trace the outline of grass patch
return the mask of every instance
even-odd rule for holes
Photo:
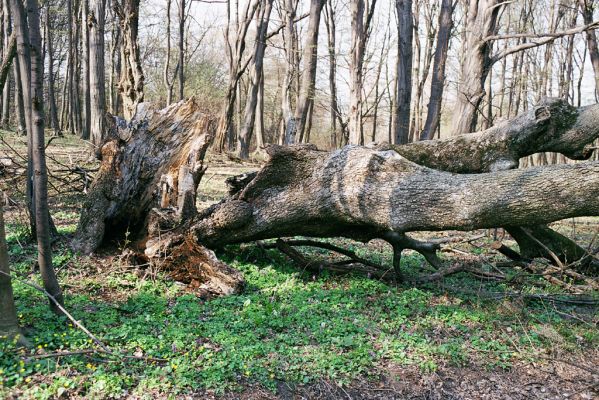
[[[210,390],[220,393],[240,389],[247,384],[257,384],[275,391],[279,381],[303,384],[325,379],[346,385],[358,377],[375,380],[391,365],[414,365],[426,374],[446,365],[509,369],[514,362],[534,359],[555,349],[582,352],[599,344],[598,334],[592,325],[562,317],[569,311],[540,303],[514,304],[508,301],[486,301],[470,295],[452,295],[436,287],[397,287],[360,277],[311,276],[289,266],[287,260],[274,251],[265,254],[255,246],[232,247],[222,258],[244,273],[248,286],[243,294],[205,301],[186,291],[183,286],[159,274],[150,278],[141,278],[139,273],[118,267],[118,261],[76,258],[65,248],[58,247],[54,257],[66,295],[67,306],[74,316],[114,349],[132,354],[168,359],[166,363],[119,359],[85,355],[25,361],[29,357],[60,351],[75,351],[92,347],[89,339],[62,318],[50,315],[46,300],[32,289],[18,282],[14,283],[20,321],[36,349],[24,352],[16,350],[13,343],[2,339],[0,346],[0,394],[16,393],[27,398],[48,398],[65,394],[90,397],[153,396],[157,393],[186,394]],[[17,236],[11,235],[9,242],[12,258],[23,260],[14,264],[16,274],[29,274],[33,246],[18,246]],[[464,274],[450,279],[452,285],[481,285]],[[404,265],[418,264],[419,260],[407,256]]]

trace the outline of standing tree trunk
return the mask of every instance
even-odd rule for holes
[[[294,20],[297,6],[299,0],[284,0],[282,7],[283,19],[285,23],[283,33],[285,56],[285,71],[284,80],[281,89],[281,103],[283,122],[281,128],[279,144],[290,144],[291,136],[289,133],[295,132],[295,123],[293,119],[291,99],[291,91],[297,71],[297,62],[298,56],[297,51],[297,38]],[[290,122],[294,125],[289,126]]]
[[[118,90],[117,83],[120,79],[119,76],[121,69],[121,54],[120,50],[122,37],[117,15],[112,8],[111,10],[110,19],[112,20],[111,39],[111,47],[110,51],[111,55],[111,68],[109,78],[109,83],[108,87],[109,89],[110,111],[113,115],[120,115],[120,96]]]
[[[294,116],[294,123],[287,120],[287,127],[288,133],[285,135],[295,138],[299,141],[303,141],[310,105],[314,98],[314,93],[317,62],[317,53],[319,30],[321,12],[326,0],[311,0],[310,11],[309,24],[303,51],[303,60],[304,64],[301,81],[301,86]],[[288,140],[292,144],[296,140]]]
[[[90,133],[92,142],[96,146],[100,144],[105,134],[105,80],[104,51],[105,0],[92,0],[88,18],[89,44],[89,72],[90,94]]]
[[[120,4],[115,1],[115,10],[119,17],[121,25],[122,42],[121,53],[121,70],[119,88],[121,94],[123,106],[123,115],[128,121],[132,118],[136,111],[138,104],[144,101],[144,77],[140,57],[138,39],[139,8],[140,0],[123,0]]]
[[[398,53],[396,105],[396,128],[393,143],[398,144],[407,144],[410,131],[410,111],[412,88],[412,57],[413,35],[412,0],[396,0],[396,4],[398,19]]]
[[[263,0],[259,11],[256,16],[256,23],[257,29],[254,47],[253,61],[250,70],[250,86],[245,106],[244,124],[238,136],[238,154],[240,158],[245,159],[249,158],[250,144],[255,124],[258,95],[262,79],[263,63],[266,46],[266,36],[271,13],[273,0]]]
[[[0,336],[6,335],[10,337],[19,334],[18,320],[15,306],[10,274],[8,259],[8,253],[5,238],[5,234],[3,214],[2,201],[0,201]],[[4,197],[0,190],[0,200]]]
[[[222,108],[220,120],[215,139],[214,150],[217,152],[223,152],[227,146],[227,140],[229,135],[233,128],[233,116],[237,95],[237,90],[239,81],[244,71],[244,66],[242,65],[246,42],[246,38],[249,27],[259,4],[259,0],[254,0],[247,2],[242,18],[236,28],[235,41],[234,45],[231,45],[229,36],[231,19],[230,12],[230,1],[227,2],[228,12],[227,24],[225,34],[227,57],[229,64],[229,80],[225,95],[224,104]]]
[[[500,0],[470,0],[466,26],[466,38],[462,48],[464,56],[453,117],[452,128],[452,133],[457,134],[473,132],[476,130],[478,112],[480,104],[485,95],[484,84],[488,73],[492,65],[492,61],[490,55],[493,42],[486,41],[485,38],[496,34],[498,17],[501,7]]]
[[[338,145],[344,142],[344,138],[337,135],[337,119],[341,119],[337,98],[337,87],[336,83],[337,73],[336,42],[335,9],[329,0],[325,5],[325,11],[324,15],[325,19],[325,24],[327,31],[329,62],[329,84],[330,96],[329,100],[331,132],[331,148],[334,149],[338,147]]]
[[[420,140],[432,140],[440,124],[444,85],[445,85],[445,72],[449,45],[453,23],[452,15],[453,11],[452,0],[442,0],[441,8],[439,17],[437,43],[434,57],[433,70],[427,116],[424,128],[420,136]]]
[[[372,1],[365,17],[365,5],[364,0],[351,0],[350,4],[351,16],[351,43],[350,66],[350,90],[349,113],[349,144],[364,144],[362,118],[363,67],[365,52],[370,30],[373,15],[376,4],[376,0]]]
[[[5,128],[8,128],[10,124],[10,88],[9,77],[7,77],[7,81],[2,92],[2,105],[0,125]],[[4,52],[3,57],[6,57],[9,46],[9,38],[11,34],[11,25],[10,10],[8,6],[8,0],[3,0],[2,6],[3,10],[2,21],[4,27],[2,41],[3,39],[3,44]]]
[[[83,98],[82,117],[83,121],[81,138],[84,140],[95,140],[91,135],[91,88],[90,77],[91,69],[90,62],[92,62],[90,53],[92,44],[90,41],[90,27],[92,23],[90,13],[89,0],[81,0],[81,21],[82,43],[81,65],[82,75],[82,92]]]
[[[38,263],[45,289],[51,295],[61,304],[64,300],[53,268],[50,239],[50,223],[47,193],[47,170],[45,156],[44,125],[43,94],[43,66],[41,60],[41,44],[39,10],[37,0],[27,0],[28,14],[26,18],[21,0],[11,0],[12,8],[15,15],[14,22],[15,31],[17,36],[17,47],[22,70],[23,86],[28,88],[24,92],[24,101],[26,109],[27,123],[30,138],[31,154],[33,165],[33,177],[36,232],[38,248]],[[60,312],[54,303],[50,302],[51,309],[56,313]]]
[[[46,44],[48,59],[48,99],[50,111],[50,119],[52,126],[55,135],[60,135],[60,126],[58,116],[55,96],[54,77],[54,61],[51,30],[50,13],[50,4],[48,3],[46,8],[45,31],[45,37],[47,45]]]
[[[167,91],[166,104],[168,106],[172,103],[173,93],[173,88],[175,77],[171,79],[169,69],[170,65],[171,47],[171,6],[172,0],[167,0],[166,9],[166,48],[165,63],[163,73],[163,81],[166,91]],[[177,63],[174,74],[176,75],[179,67],[179,63]]]
[[[595,30],[586,30],[587,48],[588,46],[589,53],[595,76],[596,93],[599,93],[599,52]],[[593,18],[594,0],[578,0],[579,2],[583,17],[584,24],[587,25],[593,22]]]
[[[185,27],[185,0],[180,0],[179,7],[179,35],[178,52],[179,56],[178,61],[178,70],[179,92],[179,101],[184,99],[184,55],[185,47],[184,49]]]

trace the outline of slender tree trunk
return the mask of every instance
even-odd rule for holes
[[[374,11],[376,4],[376,0],[372,0],[369,5],[369,9],[366,10],[364,0],[351,0],[350,4],[351,18],[350,81],[349,123],[349,143],[362,145],[364,141],[362,118],[363,67],[365,51],[370,32],[371,24]]]
[[[427,116],[424,128],[420,136],[420,140],[432,140],[440,124],[444,85],[445,85],[445,72],[449,45],[453,23],[452,15],[453,11],[452,0],[443,0],[441,5],[437,41],[433,65],[433,70],[430,93],[430,97],[427,112]]]
[[[259,88],[257,100],[257,117],[255,126],[256,132],[256,146],[257,150],[263,149],[265,145],[265,141],[264,108],[264,73],[262,69],[259,84]]]
[[[1,120],[0,125],[5,128],[8,128],[10,124],[10,78],[9,76],[2,92],[2,109]],[[4,57],[7,53],[7,50],[9,46],[9,39],[11,32],[11,26],[10,9],[8,6],[8,0],[3,0],[3,20],[2,20],[4,28],[3,31],[3,35]]]
[[[362,145],[364,141],[362,127],[362,118],[361,114],[362,104],[362,81],[364,53],[365,47],[363,43],[365,41],[364,22],[364,11],[365,7],[364,0],[351,0],[350,4],[351,16],[351,43],[350,66],[350,93],[349,116],[349,143]]]
[[[19,332],[18,322],[11,282],[7,248],[5,240],[5,234],[3,214],[2,201],[3,194],[0,190],[0,336],[4,335],[11,336],[17,335]]]
[[[121,26],[122,41],[121,52],[121,69],[119,87],[122,99],[124,117],[128,120],[132,118],[136,111],[138,104],[144,101],[144,76],[141,64],[139,49],[138,38],[139,6],[141,0],[122,0],[121,4],[116,4],[116,10],[120,20]]]
[[[599,51],[598,47],[596,34],[595,30],[587,30],[586,32],[587,46],[589,53],[595,76],[596,93],[599,93]],[[594,0],[578,0],[579,2],[583,17],[584,24],[589,24],[593,22]]]
[[[256,17],[256,22],[257,30],[254,48],[253,62],[250,71],[250,85],[245,106],[245,113],[243,125],[238,137],[238,154],[240,158],[245,159],[249,157],[250,144],[255,124],[256,111],[258,100],[258,96],[262,75],[264,55],[266,47],[266,38],[272,7],[273,0],[264,0]]]
[[[91,6],[89,10],[88,19],[89,45],[89,72],[90,94],[90,134],[93,145],[99,145],[104,137],[106,128],[105,119],[105,81],[104,50],[105,0],[92,0]]]
[[[167,93],[166,100],[166,105],[169,106],[172,102],[173,94],[174,76],[172,80],[169,76],[170,72],[169,73],[171,50],[171,6],[172,0],[167,0],[166,11],[166,48],[165,63],[163,73],[163,82]],[[177,75],[179,66],[179,63],[177,63],[174,74]]]
[[[237,94],[237,87],[240,79],[244,71],[242,63],[245,49],[245,41],[248,29],[258,6],[259,0],[253,0],[250,2],[246,3],[243,20],[237,26],[235,38],[235,44],[231,45],[229,36],[231,19],[230,12],[229,1],[227,2],[228,8],[228,20],[225,32],[227,58],[229,62],[229,80],[218,126],[214,146],[215,152],[222,152],[226,149],[229,136],[233,128],[233,116],[235,109],[235,105]]]
[[[34,172],[33,176],[35,213],[38,254],[38,263],[45,288],[59,303],[63,303],[62,293],[53,268],[50,240],[50,223],[47,193],[47,171],[45,157],[43,94],[43,66],[41,62],[41,44],[39,10],[37,0],[27,0],[27,18],[20,0],[11,0],[12,9],[15,14],[14,25],[17,36],[18,52],[21,64],[24,87],[30,85],[24,92],[24,97],[28,119],[27,124],[31,139],[31,153]],[[54,303],[50,302],[51,309],[55,312],[60,312]]]
[[[337,98],[336,72],[337,68],[336,49],[336,41],[335,10],[330,1],[327,1],[325,5],[325,11],[324,15],[325,19],[325,24],[327,31],[329,62],[329,89],[330,93],[329,98],[331,139],[330,141],[332,150],[336,148],[344,140],[338,136],[337,131],[337,118],[340,118],[339,113]]]
[[[82,51],[81,58],[82,88],[83,101],[82,106],[82,131],[81,138],[85,140],[95,140],[91,133],[91,91],[92,91],[90,79],[91,69],[92,68],[90,64],[92,61],[90,52],[92,44],[90,40],[90,33],[91,25],[94,24],[90,10],[90,5],[89,0],[81,0],[81,15]]]
[[[412,60],[413,30],[412,7],[412,0],[396,0],[396,4],[398,19],[398,55],[396,104],[397,120],[393,143],[396,144],[407,144],[410,131],[410,112],[412,89]]]
[[[297,71],[297,38],[294,20],[298,0],[283,0],[282,12],[285,25],[283,32],[283,36],[285,49],[285,71],[284,80],[281,89],[281,106],[283,117],[283,123],[281,129],[279,144],[291,144],[288,140],[291,136],[287,131],[294,132],[294,126],[291,100],[291,91]],[[290,122],[293,123],[293,126],[289,126]]]
[[[484,83],[492,63],[490,57],[492,42],[484,41],[483,39],[496,33],[497,29],[497,21],[500,9],[500,0],[470,0],[466,28],[466,38],[462,48],[464,57],[460,75],[457,97],[453,115],[452,134],[461,134],[475,131],[480,104],[484,96]]]
[[[184,100],[184,82],[185,78],[184,71],[184,55],[185,47],[184,49],[185,27],[185,0],[180,0],[179,9],[179,38],[178,49],[179,55],[178,64],[179,100]]]
[[[286,134],[296,138],[300,141],[303,141],[310,104],[313,101],[316,75],[318,38],[321,12],[326,0],[311,0],[309,24],[303,51],[303,60],[304,64],[301,81],[301,86],[298,100],[295,111],[294,119],[295,124],[288,121],[288,131],[290,131],[290,125],[294,127],[293,133]]]
[[[51,31],[50,4],[48,3],[46,10],[45,28],[46,32],[45,38],[47,43],[48,67],[48,98],[50,113],[50,120],[55,135],[60,135],[61,132],[57,111],[54,82],[54,60]]]
[[[15,88],[14,93],[15,99],[14,106],[17,118],[16,120],[17,124],[17,132],[23,135],[27,135],[26,121],[26,117],[24,104],[23,97],[23,87],[21,77],[21,73],[20,62],[18,58],[15,58],[13,62],[13,73],[15,84]]]

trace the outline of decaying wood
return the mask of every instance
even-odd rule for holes
[[[185,235],[173,235],[161,243],[147,242],[148,235],[161,238],[161,232],[190,219],[196,214],[196,188],[205,171],[204,156],[215,135],[216,118],[204,112],[196,99],[192,98],[172,105],[162,110],[156,110],[144,103],[140,105],[133,120],[128,124],[121,120],[115,120],[109,136],[100,149],[101,165],[86,202],[72,246],[78,251],[88,253],[111,241],[131,241],[144,252],[147,258],[169,272],[178,279],[190,284],[206,295],[230,294],[239,290],[243,285],[243,279],[240,274],[216,259],[213,253],[196,242],[188,240]],[[172,252],[166,255],[162,248],[167,245]]]
[[[218,248],[230,244],[300,235],[315,237],[345,237],[365,242],[378,237],[387,241],[394,247],[394,264],[398,267],[402,249],[413,249],[423,254],[433,266],[442,266],[435,253],[439,244],[417,242],[405,234],[414,231],[466,230],[500,227],[533,227],[569,217],[599,215],[599,162],[592,162],[515,170],[519,157],[541,151],[556,151],[578,160],[591,156],[590,144],[598,137],[599,106],[576,109],[561,100],[549,99],[515,119],[483,132],[463,135],[449,139],[417,143],[399,147],[386,145],[371,147],[348,146],[334,152],[324,152],[311,145],[271,146],[266,149],[270,159],[259,172],[230,180],[230,197],[198,214],[195,209],[196,188],[205,169],[204,155],[214,135],[215,119],[204,113],[194,99],[157,111],[143,106],[129,126],[116,123],[110,137],[101,148],[102,164],[81,218],[74,245],[79,251],[92,252],[109,239],[129,237],[153,260],[163,260],[173,272],[190,271],[186,280],[211,293],[229,293],[239,289],[243,282],[237,274],[231,283],[224,278],[232,272],[203,247]]]

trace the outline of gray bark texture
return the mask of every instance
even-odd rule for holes
[[[11,336],[19,333],[17,317],[12,288],[10,276],[10,271],[8,261],[8,253],[5,238],[5,234],[2,203],[0,200],[0,336],[6,335]],[[2,198],[2,192],[0,192],[0,198]]]
[[[412,65],[413,29],[412,0],[396,0],[396,4],[398,19],[398,39],[397,78],[396,106],[395,110],[397,114],[394,138],[394,144],[407,144],[410,131],[410,109],[412,94]]]
[[[231,196],[199,213],[193,207],[197,186],[204,170],[203,156],[212,138],[215,119],[202,113],[195,101],[177,104],[161,111],[147,111],[144,117],[128,127],[116,128],[115,136],[102,147],[102,167],[83,210],[74,245],[79,250],[92,253],[105,241],[104,232],[123,235],[126,229],[137,239],[147,258],[160,261],[165,269],[178,272],[195,268],[206,275],[193,277],[210,293],[229,293],[240,289],[242,281],[226,282],[221,276],[228,273],[205,248],[218,248],[229,244],[289,236],[344,237],[362,241],[381,238],[393,244],[400,254],[402,248],[414,248],[431,258],[431,249],[410,239],[405,233],[414,231],[463,230],[498,227],[533,227],[569,217],[599,215],[599,162],[513,170],[521,156],[542,151],[558,152],[576,159],[586,159],[592,155],[592,143],[598,136],[599,105],[577,109],[558,99],[546,99],[535,108],[511,121],[485,131],[446,139],[400,146],[385,144],[372,147],[348,146],[332,152],[320,151],[313,145],[269,146],[266,150],[270,159],[260,171],[232,182]],[[217,274],[205,272],[211,268],[218,270]],[[204,260],[197,264],[196,256]]]
[[[102,141],[105,130],[105,119],[106,101],[105,90],[105,65],[104,60],[105,54],[104,50],[105,16],[105,0],[92,0],[87,20],[89,36],[89,61],[90,113],[89,117],[90,136],[94,145],[98,145]]]

